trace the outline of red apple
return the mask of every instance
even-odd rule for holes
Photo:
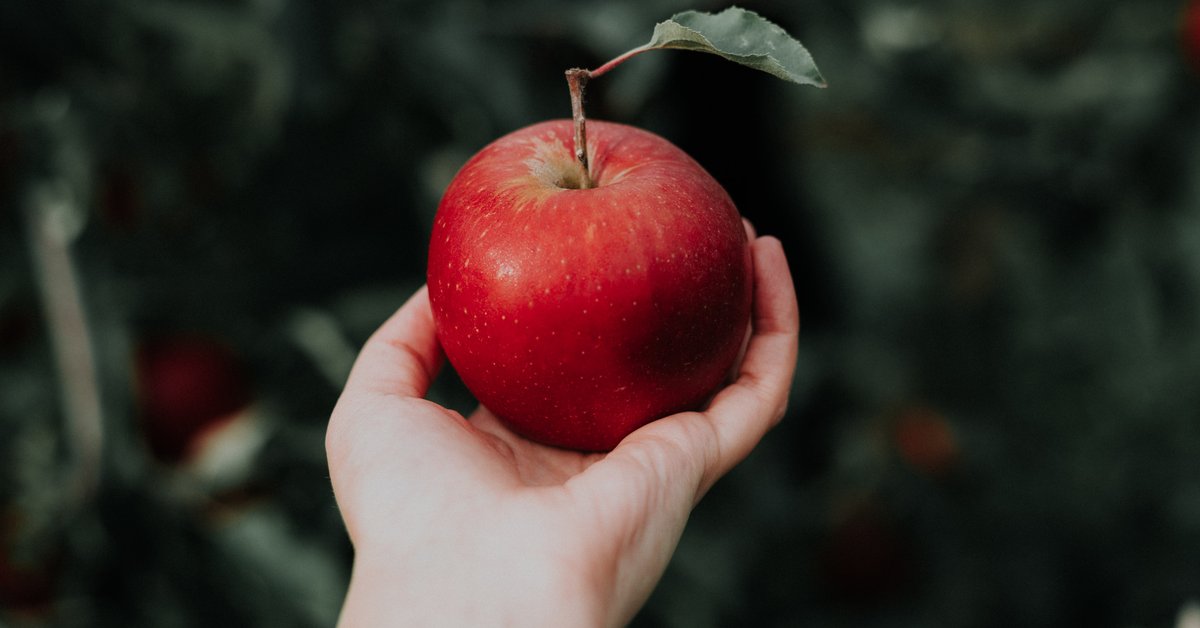
[[[836,601],[857,608],[879,605],[902,597],[909,592],[915,580],[917,560],[910,543],[887,509],[881,504],[871,501],[853,507],[834,522],[818,554],[818,566],[824,586]]]
[[[659,417],[700,406],[726,378],[747,330],[751,304],[752,270],[747,240],[738,211],[724,189],[695,161],[660,136],[628,126],[589,120],[587,136],[593,187],[580,190],[581,170],[572,153],[573,122],[560,120],[537,124],[512,133],[487,146],[466,163],[445,191],[433,228],[428,267],[429,294],[439,339],[450,362],[476,398],[517,432],[538,442],[579,450],[608,451],[630,432]]]
[[[149,339],[140,345],[136,362],[137,394],[143,430],[151,450],[160,460],[179,463],[192,454],[204,435],[233,420],[251,402],[251,389],[242,363],[230,348],[215,339],[203,335],[182,334]]]
[[[1182,46],[1184,55],[1195,71],[1200,72],[1200,0],[1191,0],[1183,12],[1181,28]]]
[[[136,171],[129,167],[117,166],[110,166],[104,169],[97,195],[99,213],[103,218],[108,226],[118,230],[128,230],[136,226],[143,212],[142,199],[142,185],[138,178]]]
[[[43,620],[49,617],[55,595],[62,566],[62,554],[57,548],[29,547],[19,547],[22,518],[12,509],[0,507],[0,625],[4,625],[5,611],[18,620]]]
[[[952,426],[942,414],[932,408],[921,405],[914,405],[901,410],[895,418],[893,429],[894,446],[903,460],[914,469],[930,476],[937,477],[944,476],[954,468],[958,462],[960,453],[957,439]]]
[[[49,615],[57,584],[56,563],[40,563],[15,560],[8,556],[0,555],[0,610],[6,610],[16,615],[25,616],[32,619]]]

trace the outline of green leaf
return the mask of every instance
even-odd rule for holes
[[[651,41],[640,48],[638,52],[655,49],[678,49],[708,52],[795,83],[825,87],[826,83],[807,49],[780,27],[753,12],[736,7],[730,7],[716,14],[691,11],[679,13],[656,25]]]

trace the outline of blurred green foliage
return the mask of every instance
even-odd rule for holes
[[[591,85],[589,115],[647,127],[679,144],[723,182],[746,217],[785,242],[797,280],[804,322],[800,363],[789,418],[698,508],[668,573],[635,625],[1010,626],[1166,626],[1200,591],[1200,79],[1182,56],[1178,30],[1184,0],[856,0],[797,2],[766,0],[743,3],[802,39],[831,83],[827,91],[802,90],[704,55],[670,52],[645,54]],[[323,427],[357,345],[422,281],[425,241],[441,190],[464,159],[493,138],[526,124],[569,114],[564,68],[595,65],[646,40],[655,22],[683,9],[717,10],[725,5],[657,0],[593,2],[514,1],[50,0],[0,3],[0,603],[0,625],[317,626],[333,623],[352,557],[329,489],[323,451]],[[234,351],[255,399],[214,468],[156,459],[142,440],[138,351],[150,338],[203,337]],[[53,319],[48,298],[63,277],[36,242],[49,211],[78,281],[102,399],[104,437],[100,470],[79,466],[83,443],[64,404],[55,341],[77,350]],[[448,404],[470,403],[448,376],[433,393]],[[92,491],[69,491],[82,472]]]

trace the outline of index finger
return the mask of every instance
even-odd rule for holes
[[[426,285],[422,287],[368,339],[355,362],[345,386],[346,393],[364,393],[387,394],[411,397],[423,397],[440,369],[444,357],[437,337]]]

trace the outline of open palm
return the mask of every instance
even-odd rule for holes
[[[719,477],[744,457],[784,413],[795,362],[799,322],[794,291],[782,249],[774,238],[758,238],[751,243],[755,265],[754,329],[737,377],[703,411],[680,413],[651,423],[630,435],[611,452],[586,454],[536,444],[513,433],[483,406],[468,418],[422,398],[443,362],[425,289],[420,290],[364,346],[330,422],[327,441],[331,477],[338,503],[357,551],[353,581],[342,616],[344,625],[435,624],[603,625],[626,622],[644,601],[663,572],[694,504]]]

